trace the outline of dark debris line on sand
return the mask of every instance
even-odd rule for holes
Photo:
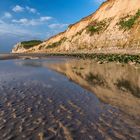
[[[94,54],[90,53],[92,54],[84,53],[71,53],[73,54],[69,53],[65,54],[61,53],[63,54],[59,53],[55,53],[57,54],[46,54],[46,56],[67,56],[79,58],[86,59],[93,59],[97,61],[102,63],[109,62],[114,62],[127,63],[131,62],[138,63],[140,64],[140,55],[136,55],[122,54],[98,54],[100,53],[96,54],[96,53]]]
[[[97,53],[88,53],[90,54],[86,53],[42,53],[38,54],[34,53],[36,54],[28,53],[30,54],[11,54],[4,56],[0,56],[0,60],[13,59],[18,59],[22,58],[24,59],[28,59],[36,57],[41,58],[54,56],[59,57],[70,57],[86,59],[92,59],[96,61],[101,64],[103,63],[114,62],[125,63],[136,64],[140,64],[140,55],[136,55],[124,54],[105,54],[101,53],[103,54]]]

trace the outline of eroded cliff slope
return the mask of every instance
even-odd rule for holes
[[[140,0],[106,0],[108,1],[104,2],[96,12],[76,23],[72,25],[70,25],[66,31],[59,34],[50,38],[39,45],[33,47],[29,49],[20,49],[20,47],[15,47],[12,51],[13,53],[34,52],[49,52],[53,53],[60,52],[122,52],[136,52],[136,53],[140,52],[140,9]]]

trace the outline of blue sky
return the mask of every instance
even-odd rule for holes
[[[82,18],[94,12],[104,0],[0,0],[0,53],[7,52],[9,52],[15,43],[20,41],[27,40],[35,39],[39,39],[43,40],[48,38],[49,37],[66,29],[68,25],[74,23],[78,21]]]

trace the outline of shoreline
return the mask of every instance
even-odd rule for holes
[[[17,59],[33,59],[38,58],[36,59],[47,57],[71,57],[83,59],[92,59],[96,61],[101,64],[103,63],[114,62],[125,63],[129,63],[140,64],[140,54],[123,54],[107,53],[20,53],[22,54],[16,53],[13,53],[9,54],[0,54],[0,60]]]

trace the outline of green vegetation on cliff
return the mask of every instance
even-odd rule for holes
[[[56,42],[53,43],[47,46],[46,48],[54,48],[59,46],[68,39],[64,37],[64,39],[63,37],[60,41]]]
[[[105,29],[106,25],[107,25],[105,20],[99,22],[95,21],[90,23],[87,27],[87,32],[91,34],[89,35],[93,35],[94,33],[98,33],[104,29]]]
[[[21,42],[21,46],[22,44],[24,48],[27,49],[28,49],[34,46],[38,45],[42,43],[42,41],[38,40],[32,40],[30,41],[25,41]]]
[[[121,22],[120,20],[119,24],[122,30],[123,29],[127,30],[126,29],[128,30],[131,29],[137,20],[140,16],[140,11],[139,9],[135,15],[128,18],[126,17],[121,19]]]

